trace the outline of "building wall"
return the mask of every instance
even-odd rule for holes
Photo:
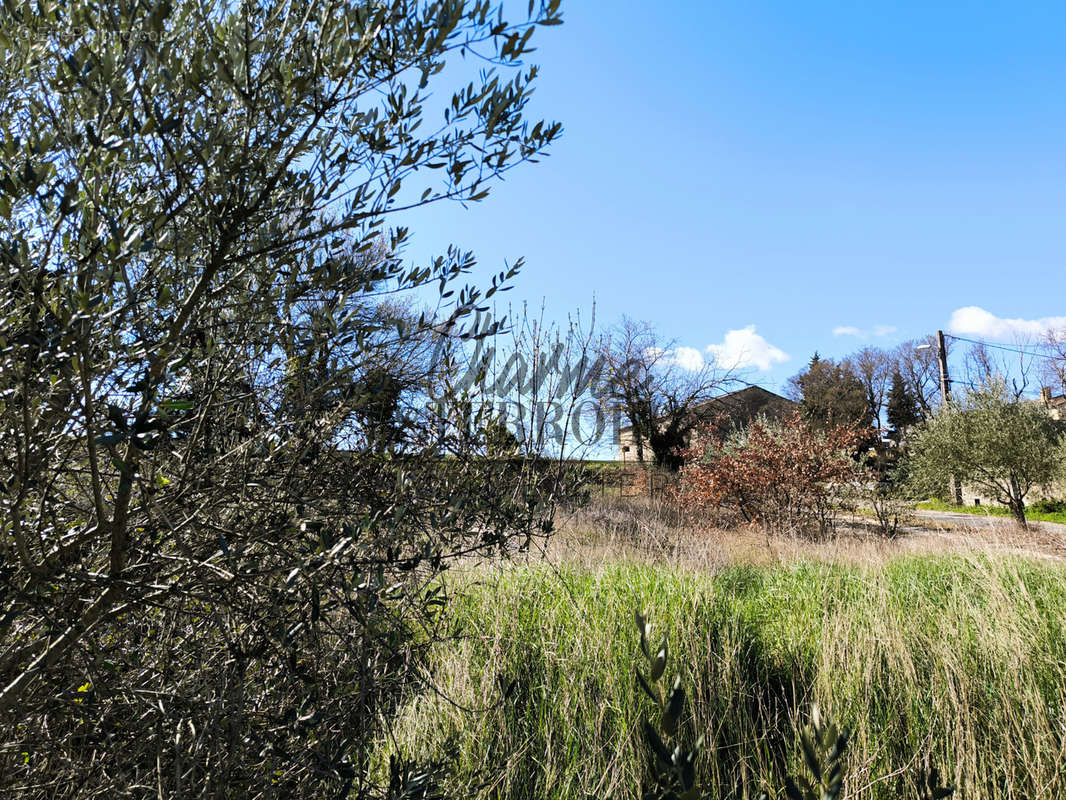
[[[635,438],[631,429],[622,429],[619,434],[619,439],[617,451],[617,460],[625,462],[635,462],[637,459],[637,450]],[[646,460],[650,460],[647,453],[645,453]]]
[[[1025,502],[1028,506],[1041,499],[1066,499],[1066,481],[1060,481],[1047,487],[1035,487],[1026,495]],[[982,488],[964,485],[960,488],[964,506],[979,506],[1002,505],[1002,503],[990,496]]]

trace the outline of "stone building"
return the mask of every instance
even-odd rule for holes
[[[1040,401],[1045,407],[1050,415],[1055,419],[1061,420],[1066,418],[1066,395],[1053,396],[1051,387],[1043,387],[1041,390],[1041,397]]]

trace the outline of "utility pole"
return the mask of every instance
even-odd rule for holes
[[[937,355],[938,361],[942,404],[946,408],[951,399],[950,382],[948,372],[946,342],[943,330],[937,330]],[[961,485],[957,477],[952,477],[955,505],[963,504]]]
[[[937,337],[939,377],[942,401],[945,404],[951,400],[950,391],[950,383],[948,375],[947,356],[945,337],[942,330],[937,330]]]

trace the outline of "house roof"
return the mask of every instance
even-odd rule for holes
[[[769,408],[777,407],[778,411],[790,410],[798,405],[794,401],[758,386],[752,385],[740,390],[726,394],[698,404],[696,408],[701,411],[715,408],[739,421],[749,421]],[[631,431],[633,426],[621,427],[620,432]]]

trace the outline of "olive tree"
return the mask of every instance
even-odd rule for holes
[[[466,336],[468,315],[517,273],[520,264],[496,277],[486,290],[456,284],[475,262],[456,247],[427,264],[408,264],[401,255],[408,233],[395,215],[428,202],[482,200],[495,177],[544,153],[561,126],[524,118],[537,68],[523,64],[536,26],[560,23],[558,0],[530,2],[528,17],[511,24],[490,1],[345,0],[9,2],[0,8],[0,642],[0,791],[29,796],[333,797],[374,795],[369,745],[403,685],[423,678],[419,653],[437,637],[442,570],[461,556],[505,550],[550,527],[554,487],[472,455],[454,420],[469,398],[444,394],[429,412],[394,422],[398,390],[417,392],[449,359],[416,359],[421,374],[385,372],[399,343]],[[441,307],[395,327],[380,310],[381,300],[428,285],[440,291]],[[395,795],[419,791],[425,775],[398,762],[385,777]],[[373,432],[367,447],[341,446],[361,424]]]
[[[1042,404],[1015,400],[1005,381],[1000,380],[970,389],[925,423],[914,438],[908,464],[910,479],[917,490],[924,492],[940,492],[956,475],[962,482],[978,487],[1009,508],[1020,525],[1026,526],[1025,498],[1034,487],[1049,484],[1063,475],[1066,462],[1066,427],[1047,413]]]

